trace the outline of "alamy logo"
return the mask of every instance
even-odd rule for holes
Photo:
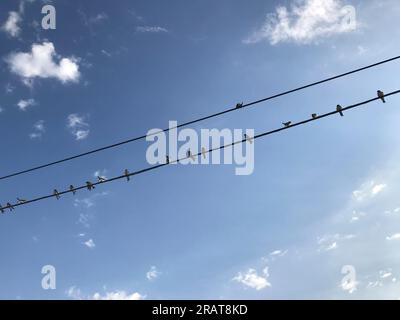
[[[52,5],[45,5],[44,7],[43,5],[41,12],[45,15],[42,19],[42,23],[41,24],[43,29],[47,30],[50,29],[55,30],[56,28],[56,10],[54,6]]]
[[[55,290],[56,288],[56,270],[54,266],[50,265],[46,265],[42,267],[41,273],[45,275],[44,276],[42,279],[41,283],[42,289],[47,290]]]
[[[146,141],[154,142],[148,147],[146,154],[146,159],[149,164],[153,165],[166,163],[187,165],[188,164],[236,164],[235,175],[251,175],[254,171],[254,133],[254,129],[246,129],[244,134],[243,129],[224,129],[220,130],[216,129],[200,129],[200,137],[196,130],[188,128],[183,129],[178,132],[176,121],[170,121],[168,134],[161,129],[155,129],[149,130],[146,137]],[[243,141],[244,139],[246,143],[234,143]],[[223,158],[221,162],[221,154],[223,154]],[[183,143],[178,147],[179,142]]]

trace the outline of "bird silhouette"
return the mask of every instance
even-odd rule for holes
[[[0,211],[1,213],[5,213],[5,212],[1,204],[0,205]]]
[[[246,134],[244,134],[244,138],[251,144],[253,143],[253,138],[251,137]]]
[[[106,178],[101,176],[97,176],[99,182],[101,183],[106,181],[107,179]]]
[[[239,103],[237,103],[236,106],[237,110],[238,109],[243,107],[243,102]]]
[[[169,164],[170,162],[169,156],[167,154],[166,159],[166,164]]]
[[[92,182],[88,181],[87,180],[86,185],[88,190],[91,191],[93,189],[95,189],[95,187]]]
[[[341,106],[342,105],[337,105],[336,109],[337,113],[338,111],[341,117],[342,116],[343,118],[344,115],[342,111],[343,110]]]
[[[76,191],[73,185],[70,185],[69,189],[73,194],[74,196],[76,193]]]
[[[206,159],[206,155],[207,151],[206,151],[205,147],[202,147],[201,151],[202,150],[201,152],[203,156],[204,159]]]
[[[313,113],[312,116],[313,119],[316,119],[318,117],[316,113]]]
[[[186,154],[188,159],[189,158],[191,158],[194,162],[195,158],[192,153],[190,149],[189,148]]]
[[[14,206],[12,205],[8,202],[7,204],[7,208],[11,211],[15,210]]]
[[[129,169],[125,169],[124,174],[128,182],[130,181],[130,175],[128,174],[130,174],[128,170]]]
[[[385,95],[384,92],[380,90],[378,90],[377,93],[378,97],[382,100],[383,103],[386,103],[385,98],[384,99]]]
[[[288,122],[281,123],[286,127],[289,127],[290,126],[292,122],[290,121]]]
[[[60,195],[58,191],[56,190],[58,189],[54,189],[53,194],[56,198],[58,201],[60,199]]]

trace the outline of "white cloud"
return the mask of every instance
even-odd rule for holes
[[[159,26],[140,26],[136,27],[136,29],[137,32],[148,33],[167,33],[168,31],[167,29]]]
[[[93,296],[93,300],[142,300],[146,297],[140,294],[141,293],[135,292],[130,294],[124,291],[114,291],[112,292],[108,292],[103,295],[96,293]]]
[[[38,131],[40,132],[44,132],[45,130],[44,124],[44,120],[40,120],[34,124],[34,128]]]
[[[244,274],[240,272],[231,280],[233,280],[243,284],[248,287],[258,290],[261,290],[267,287],[270,287],[271,285],[268,281],[269,274],[268,271],[268,267],[265,267],[262,275],[258,275],[257,271],[255,269],[251,269],[251,268],[245,273]]]
[[[88,137],[88,136],[90,132],[89,128],[89,124],[85,121],[85,117],[77,114],[70,114],[67,118],[67,127],[70,129],[72,134],[74,135],[76,140],[82,140]]]
[[[71,286],[66,292],[67,296],[75,300],[82,300],[82,294],[80,289],[74,286]]]
[[[24,111],[29,107],[36,105],[36,103],[34,99],[29,99],[25,100],[20,100],[17,104],[17,105],[20,110]]]
[[[85,243],[84,241],[84,245],[91,249],[94,249],[96,246],[93,240],[94,239],[91,239],[87,240]]]
[[[266,39],[273,45],[283,42],[291,42],[303,44],[315,42],[316,40],[338,34],[349,32],[355,30],[357,26],[355,18],[355,9],[351,6],[343,6],[342,0],[300,0],[292,2],[291,9],[283,6],[276,7],[276,13],[268,14],[266,20],[263,26],[244,41],[244,43],[256,43]]]
[[[146,274],[146,278],[150,281],[152,281],[158,278],[161,274],[161,272],[159,272],[155,266],[152,266],[148,272]]]
[[[79,67],[75,58],[64,58],[57,56],[53,43],[49,42],[44,42],[41,44],[33,44],[32,47],[31,52],[19,52],[10,54],[6,60],[11,71],[22,78],[25,84],[31,84],[35,78],[53,78],[57,79],[63,83],[72,82],[78,82],[80,76]]]
[[[89,134],[90,131],[88,130],[77,130],[75,133],[76,140],[82,140],[87,138]]]
[[[286,255],[288,251],[289,250],[283,250],[285,251],[280,250],[276,250],[272,252],[271,251],[270,256],[274,256],[273,257],[275,256],[282,257]]]
[[[40,120],[36,122],[33,127],[35,131],[29,134],[29,137],[32,139],[36,139],[41,138],[45,130],[44,120]]]
[[[395,240],[400,240],[400,233],[397,233],[386,237],[386,240],[390,241]]]
[[[145,296],[137,292],[129,293],[125,292],[127,291],[119,290],[104,293],[103,295],[97,292],[94,294],[90,296],[84,296],[81,291],[80,289],[75,286],[71,286],[66,292],[66,295],[70,298],[76,300],[141,300],[145,299]]]
[[[373,181],[369,181],[369,182],[363,184],[359,189],[355,190],[352,194],[354,199],[360,202],[364,201],[365,200],[370,199],[374,197],[383,191],[387,186],[386,184],[377,184]]]
[[[326,252],[334,250],[338,248],[340,242],[346,241],[349,240],[354,239],[356,236],[352,234],[344,234],[346,235],[340,234],[336,234],[330,235],[332,234],[327,234],[323,236],[318,238],[317,242],[319,246],[318,251],[319,252]]]
[[[21,17],[19,13],[14,11],[10,11],[9,14],[7,21],[5,22],[1,29],[12,37],[17,37],[20,33],[21,29],[18,24],[22,21]]]

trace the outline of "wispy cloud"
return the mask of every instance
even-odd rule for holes
[[[153,281],[157,279],[161,274],[162,273],[158,271],[156,267],[157,266],[152,266],[148,272],[146,273],[146,277],[149,281]]]
[[[70,114],[67,118],[67,126],[75,137],[76,140],[82,140],[87,138],[90,132],[89,125],[85,120],[85,117],[77,114]]]
[[[168,31],[166,28],[158,26],[140,26],[136,27],[136,29],[137,32],[146,33],[168,33]]]
[[[93,239],[88,239],[90,240],[85,241],[83,244],[87,247],[91,249],[93,249],[97,246],[96,245]]]
[[[71,286],[66,292],[66,295],[70,298],[76,300],[143,300],[146,296],[141,294],[137,292],[129,293],[123,290],[118,290],[107,292],[103,294],[97,292],[94,294],[85,296],[80,289],[75,286]]]
[[[36,105],[36,101],[33,99],[29,99],[25,100],[21,99],[17,104],[18,108],[22,111],[26,111],[27,108],[32,106]]]
[[[44,120],[40,120],[36,122],[33,127],[34,128],[34,132],[30,133],[29,137],[32,139],[37,139],[42,137],[42,136],[45,131],[45,124]]]
[[[20,22],[21,24],[22,19],[19,13],[15,11],[10,11],[12,12],[9,12],[8,18],[4,24],[1,28],[2,31],[6,32],[9,36],[13,37],[17,37],[20,33],[21,32],[21,28],[19,26]]]
[[[375,183],[374,181],[370,181],[365,183],[358,189],[353,191],[353,198],[358,201],[361,202],[372,198],[376,196],[382,192],[387,186],[386,184],[382,183]]]
[[[263,273],[259,275],[256,270],[251,268],[246,272],[242,273],[243,272],[239,272],[232,280],[241,283],[246,286],[257,290],[261,290],[267,287],[270,287],[271,285],[268,280],[269,276],[268,267],[265,267],[262,272]]]
[[[393,234],[386,237],[387,240],[390,241],[396,240],[400,240],[400,233],[395,233],[397,234]]]
[[[244,40],[246,44],[261,42],[259,41],[267,40],[273,45],[283,42],[292,42],[300,44],[312,43],[319,39],[328,37],[334,35],[354,31],[357,27],[355,12],[354,6],[344,6],[341,0],[300,0],[293,2],[290,8],[283,6],[276,7],[276,12],[268,14],[265,22],[260,29]]]

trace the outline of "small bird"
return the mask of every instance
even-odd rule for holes
[[[76,191],[73,185],[70,185],[69,189],[73,194],[74,196],[76,193]]]
[[[170,162],[169,156],[167,154],[166,159],[166,164],[169,164]]]
[[[253,138],[251,137],[246,134],[244,134],[244,138],[251,144],[253,143]]]
[[[195,162],[195,158],[190,149],[188,149],[187,154],[186,152],[187,158],[191,158],[193,162],[194,160]]]
[[[15,209],[13,205],[11,205],[8,201],[7,205],[6,209],[7,208],[11,211],[15,210]]]
[[[292,122],[290,121],[288,122],[283,123],[283,124],[285,127],[289,127],[290,126]]]
[[[17,198],[17,202],[20,204],[26,203],[27,201],[27,200],[19,198]]]
[[[95,187],[90,181],[87,181],[86,184],[88,190],[91,191],[91,190],[96,188]]]
[[[206,151],[205,147],[202,147],[201,152],[204,159],[206,159],[206,155],[207,151]]]
[[[99,182],[101,183],[106,181],[107,179],[106,178],[101,176],[97,176]]]
[[[312,116],[313,119],[315,119],[319,116],[315,113],[313,113]]]
[[[384,92],[380,90],[378,90],[377,93],[378,97],[382,100],[383,103],[386,103],[385,98],[384,99],[385,95]]]
[[[340,116],[342,116],[343,118],[344,115],[342,111],[343,110],[341,105],[338,104],[336,108],[336,111],[339,112]]]
[[[243,102],[239,103],[236,104],[236,109],[242,108],[243,106]]]
[[[53,194],[56,198],[58,201],[60,199],[60,195],[57,189],[54,189]]]
[[[124,174],[128,182],[130,181],[130,177],[129,174],[130,174],[128,170],[129,169],[125,169]]]
[[[1,213],[5,213],[3,208],[1,204],[0,205],[0,211]]]

